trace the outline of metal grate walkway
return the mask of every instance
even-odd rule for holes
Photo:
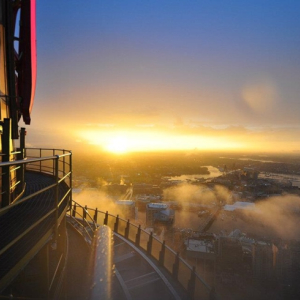
[[[0,216],[0,252],[2,250],[28,230],[39,220],[55,208],[55,186],[18,205],[14,206]],[[36,226],[29,231],[17,241],[6,251],[0,255],[0,279],[15,266],[46,233],[48,231],[53,227],[55,220],[55,214],[51,214],[44,219],[38,226]],[[25,175],[26,189],[23,198],[52,185],[55,184],[55,180],[53,176],[35,172],[26,172]],[[59,200],[68,192],[68,188],[63,182],[59,184]],[[60,215],[67,205],[67,196],[59,210]]]

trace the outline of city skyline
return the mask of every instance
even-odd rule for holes
[[[88,144],[93,144],[100,149],[116,152],[155,150],[221,150],[294,152],[300,150],[298,138],[300,132],[299,115],[299,80],[300,21],[298,17],[300,3],[293,1],[232,1],[228,2],[218,1],[153,1],[149,2],[129,1],[79,1],[73,6],[67,2],[54,1],[47,3],[37,3],[37,42],[38,68],[36,96],[32,114],[32,124],[27,126],[28,134],[27,142],[31,146],[44,146],[53,145],[64,148],[84,147]]]

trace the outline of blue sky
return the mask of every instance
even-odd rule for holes
[[[120,129],[133,132],[145,127],[172,135],[194,135],[196,148],[202,147],[197,142],[197,136],[226,137],[241,145],[245,134],[254,144],[264,140],[262,147],[271,148],[285,140],[285,147],[292,151],[300,149],[295,139],[299,133],[300,57],[300,1],[294,1],[154,1],[75,1],[55,1],[37,1],[37,20],[38,74],[35,104],[33,108],[30,143],[43,142],[41,136],[54,134],[60,147],[63,140],[70,146],[75,139],[79,144],[87,142],[78,132],[111,130],[120,134]],[[69,132],[62,140],[63,134],[59,128],[63,125]]]

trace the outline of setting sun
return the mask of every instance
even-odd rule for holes
[[[111,140],[108,141],[106,146],[104,147],[110,152],[119,154],[123,153],[126,153],[128,150],[129,145],[128,142],[127,138],[122,136],[115,136],[117,137],[112,137]]]

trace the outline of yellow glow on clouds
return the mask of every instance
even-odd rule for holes
[[[239,149],[243,146],[239,142],[231,141],[226,138],[220,137],[213,137],[189,135],[176,135],[159,132],[139,131],[85,131],[80,134],[80,138],[86,140],[89,144],[97,145],[102,149],[114,153],[122,153],[140,151],[149,151],[172,150],[192,150],[196,148],[199,150],[220,150]]]

